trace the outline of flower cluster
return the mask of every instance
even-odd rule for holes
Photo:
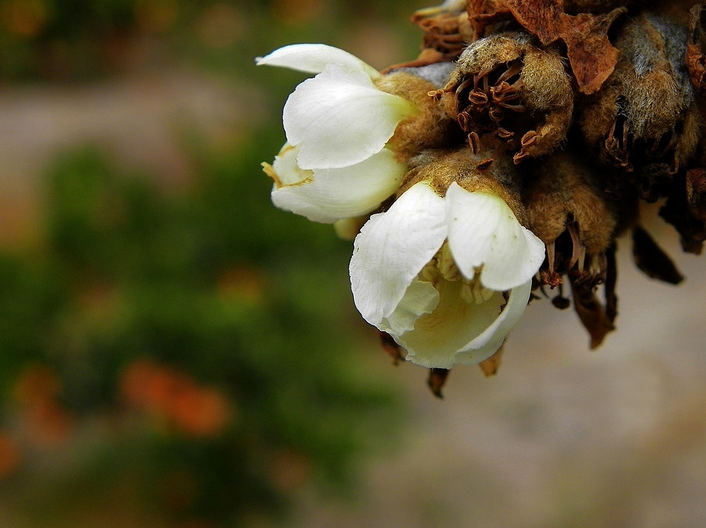
[[[699,254],[706,236],[706,158],[701,123],[706,85],[706,10],[679,3],[598,0],[448,0],[440,6],[417,11],[411,19],[424,30],[423,49],[417,58],[379,72],[343,50],[316,44],[289,45],[257,60],[258,64],[288,67],[316,75],[300,84],[285,103],[283,119],[287,142],[265,171],[273,180],[272,199],[274,205],[316,221],[335,224],[339,233],[355,238],[349,273],[355,305],[365,320],[380,331],[388,352],[430,369],[430,386],[438,394],[449,369],[458,364],[479,364],[487,374],[496,371],[503,343],[531,300],[547,296],[559,308],[573,307],[590,336],[591,348],[597,347],[613,328],[617,314],[615,250],[617,236],[631,231],[636,266],[651,277],[677,284],[683,277],[639,222],[640,204],[662,201],[660,216],[678,230],[684,251]]]

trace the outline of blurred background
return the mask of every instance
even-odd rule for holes
[[[331,228],[276,210],[269,202],[270,181],[259,169],[285,142],[280,120],[284,100],[304,75],[280,69],[255,68],[253,59],[291,42],[321,42],[345,48],[379,68],[416,57],[421,34],[408,18],[423,2],[318,0],[225,1],[159,0],[0,0],[0,524],[3,528],[118,527],[486,527],[698,527],[706,520],[706,345],[706,267],[698,257],[682,255],[671,229],[644,215],[651,232],[675,258],[688,280],[679,288],[657,283],[635,272],[627,240],[619,245],[619,329],[594,353],[573,313],[556,311],[546,299],[534,302],[508,341],[500,374],[487,380],[477,368],[458,368],[450,374],[442,402],[426,389],[426,370],[409,365],[393,366],[353,307],[346,273],[351,244],[338,239]]]

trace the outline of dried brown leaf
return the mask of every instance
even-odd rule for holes
[[[579,91],[588,94],[596,92],[613,71],[618,60],[618,52],[609,41],[607,33],[614,20],[628,10],[622,6],[607,13],[599,14],[581,13],[577,15],[570,15],[565,12],[563,0],[471,0],[468,7],[470,20],[476,32],[476,38],[480,38],[488,25],[501,20],[514,19],[524,28],[538,37],[542,44],[547,45],[561,39],[566,44],[569,63],[574,74]]]

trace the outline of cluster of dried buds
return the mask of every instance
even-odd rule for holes
[[[660,216],[676,228],[684,251],[699,254],[706,236],[706,158],[701,130],[706,92],[706,7],[677,2],[598,0],[447,0],[443,5],[415,12],[412,20],[424,30],[423,48],[417,59],[378,71],[343,50],[316,44],[289,45],[257,60],[258,64],[288,67],[316,75],[300,84],[288,99],[282,114],[287,143],[265,171],[274,181],[272,200],[276,206],[316,221],[334,224],[339,235],[355,239],[349,274],[355,303],[364,319],[380,331],[386,351],[430,369],[429,383],[437,396],[450,368],[457,364],[479,364],[486,374],[496,372],[503,342],[532,299],[547,297],[559,308],[573,307],[589,334],[592,349],[599,346],[617,318],[615,237],[630,231],[636,265],[651,277],[675,284],[683,280],[675,266],[640,224],[640,204],[662,201]]]

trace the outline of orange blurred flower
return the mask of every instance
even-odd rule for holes
[[[231,405],[224,394],[214,388],[201,386],[186,374],[168,367],[161,366],[148,359],[140,359],[127,367],[120,380],[120,390],[127,403],[134,407],[157,416],[183,432],[196,436],[209,436],[217,434],[225,427],[232,413]]]

